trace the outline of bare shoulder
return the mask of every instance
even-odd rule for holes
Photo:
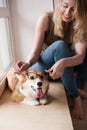
[[[48,15],[49,14],[45,13],[40,16],[39,17],[37,24],[42,30],[42,27],[44,31],[46,31],[48,27],[49,22]]]
[[[43,13],[39,18],[39,19],[46,20],[47,22],[48,18],[48,14],[47,13]]]

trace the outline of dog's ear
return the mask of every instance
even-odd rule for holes
[[[22,75],[20,74],[22,73],[14,72],[15,77],[20,81],[23,81],[24,80],[24,76]]]

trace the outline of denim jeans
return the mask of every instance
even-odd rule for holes
[[[82,89],[83,89],[84,86],[87,81],[87,53],[85,57],[85,58],[82,64],[80,65],[79,66],[77,72],[77,78],[76,82],[77,84],[77,88]]]
[[[66,57],[70,57],[71,55],[71,53],[66,43],[62,40],[59,40],[53,43],[41,54],[39,59],[38,62],[37,62],[30,68],[33,69],[39,69],[43,71],[46,71],[44,70],[48,69],[53,65],[59,60]],[[63,83],[66,90],[67,90],[71,97],[75,98],[79,96],[78,90],[77,87],[75,77],[74,79],[73,67],[66,67],[64,71],[64,73],[61,77],[61,79]]]

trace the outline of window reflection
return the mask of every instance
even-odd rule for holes
[[[0,0],[0,7],[7,7],[7,0]]]

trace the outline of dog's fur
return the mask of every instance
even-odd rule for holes
[[[49,86],[49,82],[46,75],[39,70],[31,70],[29,69],[20,73],[16,72],[15,69],[16,68],[13,68],[8,72],[7,77],[8,85],[10,89],[12,92],[12,99],[13,101],[23,103],[29,105],[33,105],[46,104],[47,102],[47,93]]]

